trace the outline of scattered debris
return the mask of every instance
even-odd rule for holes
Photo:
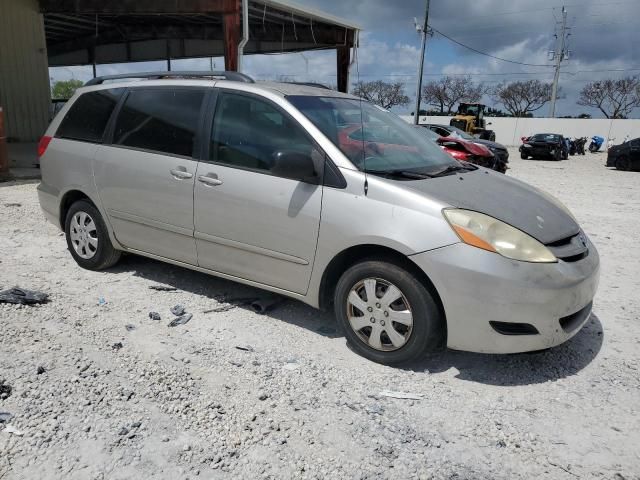
[[[133,422],[131,425],[132,428],[138,428],[143,424],[139,421],[135,421],[137,422]]]
[[[12,414],[8,412],[0,411],[0,423],[5,423],[9,421],[13,416]]]
[[[123,436],[128,434],[129,433],[129,429],[125,428],[127,427],[123,427],[119,430],[118,435],[119,435]]]
[[[282,368],[285,370],[289,370],[292,371],[296,370],[300,368],[300,365],[296,363],[285,363]]]
[[[0,400],[4,400],[10,397],[12,392],[12,387],[8,383],[7,384],[5,379],[0,379]]]
[[[37,375],[45,374],[46,370],[43,366],[38,366],[36,371]]]
[[[149,312],[149,317],[151,320],[160,321],[161,319],[161,317],[159,313],[157,312]]]
[[[421,400],[423,395],[418,394],[403,392],[384,390],[380,392],[380,396],[398,399]]]
[[[246,345],[248,346],[235,346],[236,349],[243,351],[253,352],[254,350],[252,346]]]
[[[258,397],[259,400],[263,401],[269,398],[269,395],[265,392],[259,392]]]
[[[217,299],[218,302],[223,304],[222,306],[207,310],[203,311],[204,314],[211,313],[219,313],[229,311],[238,307],[248,305],[258,300],[256,297],[242,297],[227,299],[226,300],[224,296]]]
[[[580,478],[580,476],[570,471],[570,469],[552,461],[550,460],[552,459],[547,458],[547,460],[549,464],[562,470],[569,474],[574,476],[578,478]]]
[[[0,292],[0,303],[20,304],[27,305],[45,303],[48,301],[49,294],[33,290],[23,289],[17,286]]]
[[[176,316],[180,316],[184,314],[186,311],[185,307],[182,305],[178,304],[176,305],[170,309],[171,313]]]
[[[16,435],[17,436],[23,436],[23,432],[19,430],[11,425],[7,425],[4,430],[4,432]]]
[[[131,324],[126,324],[128,325],[125,325],[126,330],[128,331],[132,331],[136,329],[135,325]]]
[[[123,346],[122,342],[117,342],[113,344],[112,344],[111,348],[116,351],[121,349]]]
[[[173,287],[161,285],[152,285],[147,288],[158,291],[164,291],[168,292],[171,291],[175,291],[178,289],[175,287]]]
[[[173,319],[168,325],[170,327],[174,327],[176,326],[185,324],[190,321],[193,315],[190,313],[185,313]]]
[[[107,303],[105,298],[103,297],[99,297],[98,300],[97,305],[100,306],[105,305]]]
[[[20,207],[23,205],[20,203],[14,202],[10,202],[8,203],[4,203],[4,206],[7,207]]]

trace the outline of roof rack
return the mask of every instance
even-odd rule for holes
[[[96,77],[86,82],[84,86],[98,85],[102,84],[106,81],[110,80],[131,79],[152,79],[175,78],[214,78],[249,83],[255,83],[251,77],[241,73],[233,71],[161,71],[157,72],[131,73],[112,75],[108,75]]]
[[[320,83],[314,82],[303,82],[287,81],[289,82],[284,82],[284,83],[311,87],[324,89],[329,90],[333,90],[332,88],[326,85]]]

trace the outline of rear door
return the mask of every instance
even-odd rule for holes
[[[94,160],[95,179],[100,197],[118,240],[124,247],[196,265],[197,260],[193,231],[193,190],[199,150],[198,130],[201,124],[207,89],[198,87],[164,87],[136,87],[129,90],[112,127],[112,144],[99,147]]]
[[[298,293],[306,293],[315,255],[321,211],[322,186],[272,174],[274,154],[283,150],[303,152],[314,157],[322,169],[324,156],[302,127],[281,108],[265,98],[221,89],[216,102],[215,113],[205,160],[199,164],[195,186],[195,233],[199,266],[223,273]]]

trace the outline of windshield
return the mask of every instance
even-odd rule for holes
[[[472,140],[470,141],[476,140],[475,138],[464,131],[456,127],[450,126],[446,128],[452,131],[450,135],[458,136],[466,140]]]
[[[553,134],[538,134],[528,139],[528,141],[535,142],[558,142],[560,138],[559,135]]]
[[[438,140],[441,136],[429,128],[421,127],[423,126],[419,126],[415,128],[419,128],[421,133],[434,142]]]
[[[445,167],[458,164],[422,132],[389,111],[361,100],[348,98],[308,96],[288,96],[287,99],[297,108],[339,148],[358,169],[375,172],[406,171],[425,173],[440,171]]]

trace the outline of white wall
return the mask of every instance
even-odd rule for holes
[[[571,137],[580,137],[584,136],[588,138],[597,135],[606,139],[610,137],[614,139],[614,143],[621,143],[627,134],[631,138],[640,137],[640,120],[579,119],[541,118],[518,118],[486,117],[487,122],[492,122],[487,128],[494,130],[496,134],[496,141],[508,146],[518,146],[521,142],[520,137],[529,136],[536,133],[556,133]],[[448,124],[452,117],[444,116],[420,116],[420,123]],[[406,121],[413,122],[413,116],[402,116]]]

